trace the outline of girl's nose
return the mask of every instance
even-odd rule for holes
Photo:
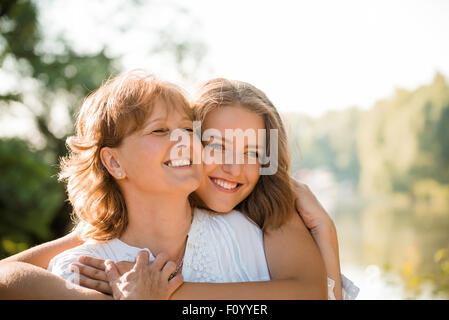
[[[222,170],[228,174],[233,175],[231,176],[237,177],[241,174],[242,170],[242,164],[223,164],[222,166]]]

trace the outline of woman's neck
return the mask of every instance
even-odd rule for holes
[[[144,248],[148,248],[152,253],[155,256],[161,252],[168,254],[169,259],[174,261],[178,259],[184,248],[187,236],[192,220],[192,214],[190,205],[187,196],[171,195],[169,196],[165,195],[139,196],[137,191],[126,195],[125,196],[128,214],[128,225],[124,233],[119,239],[129,245]]]

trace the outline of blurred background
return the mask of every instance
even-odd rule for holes
[[[73,131],[74,117],[85,95],[99,86],[110,76],[132,68],[145,68],[190,90],[201,81],[218,76],[250,82],[267,93],[284,117],[289,132],[295,176],[309,185],[335,221],[339,235],[342,272],[361,288],[358,299],[449,299],[449,52],[449,1],[217,1],[195,0],[190,1],[46,0],[0,0],[0,259],[63,235],[71,229],[70,206],[66,201],[64,185],[57,183],[58,159],[66,154],[65,140]]]

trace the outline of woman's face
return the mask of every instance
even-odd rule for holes
[[[206,118],[202,124],[203,140],[208,129],[215,129],[217,134],[212,134],[213,137],[220,136],[203,142],[204,147],[203,154],[203,177],[200,185],[196,192],[207,207],[217,212],[229,212],[252,192],[259,178],[260,172],[260,165],[258,158],[263,149],[263,141],[259,141],[257,134],[259,129],[265,129],[263,120],[261,116],[241,106],[229,106],[216,109],[207,114]],[[243,138],[243,134],[237,134],[249,130],[257,135],[254,139]],[[225,134],[231,129],[235,137]]]
[[[120,165],[124,170],[126,177],[123,182],[124,185],[132,185],[132,191],[141,191],[145,193],[158,194],[164,193],[173,194],[180,192],[189,194],[199,186],[202,174],[202,164],[193,164],[192,132],[193,122],[180,108],[169,111],[164,102],[158,101],[151,115],[144,125],[142,129],[126,137],[117,149]],[[170,141],[170,133],[176,129],[183,129],[188,130],[176,141]]]

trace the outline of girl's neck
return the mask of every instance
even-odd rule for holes
[[[174,261],[178,259],[184,248],[187,236],[192,220],[192,214],[190,205],[187,196],[173,195],[150,195],[138,196],[138,192],[133,192],[125,196],[128,214],[128,226],[120,239],[129,245],[144,248],[148,248],[152,253],[155,256],[162,252],[168,255],[169,259]]]

